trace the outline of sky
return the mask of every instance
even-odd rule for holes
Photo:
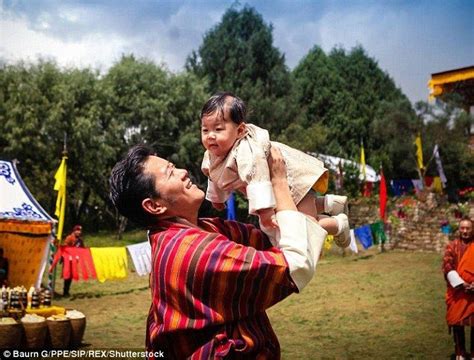
[[[285,56],[287,66],[291,70],[317,44],[327,53],[336,46],[349,50],[360,44],[370,57],[374,58],[382,70],[386,71],[413,103],[420,100],[427,101],[429,92],[427,85],[431,74],[457,68],[474,65],[474,0],[394,0],[390,1],[322,0],[251,0],[239,2],[237,6],[249,5],[262,15],[265,22],[272,25],[274,44]],[[39,58],[55,60],[62,67],[90,67],[104,72],[124,55],[133,53],[137,58],[145,58],[164,65],[173,72],[182,71],[187,55],[199,48],[206,33],[220,22],[225,11],[236,2],[223,0],[135,0],[94,0],[82,1],[60,0],[0,0],[0,59],[8,63],[20,61],[34,62]]]

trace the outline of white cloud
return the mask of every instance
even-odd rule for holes
[[[23,18],[10,19],[4,20],[0,20],[0,30],[2,37],[2,44],[0,48],[0,56],[8,61],[14,61],[25,60],[34,61],[40,57],[43,57],[55,59],[59,65],[85,67],[89,66],[102,68],[110,66],[111,63],[119,59],[123,49],[126,48],[129,43],[127,39],[111,35],[104,36],[101,34],[89,34],[83,37],[80,41],[70,42],[52,37],[44,33],[33,30],[28,27],[27,21]]]
[[[317,3],[277,1],[270,4],[249,0],[263,16],[265,22],[273,24],[274,45],[285,53],[287,64],[291,69],[303,58],[314,45],[320,46],[327,52],[339,44],[347,50],[358,44],[362,45],[369,55],[377,60],[380,67],[390,75],[412,101],[426,100],[428,92],[426,84],[431,73],[458,67],[471,65],[474,57],[472,26],[472,7],[469,2],[448,3],[427,1],[402,3],[352,2],[322,1]],[[27,5],[10,1],[8,7],[0,0],[0,57],[8,61],[27,60],[33,61],[39,56],[55,59],[60,65],[100,67],[104,71],[120,58],[121,54],[131,53],[166,65],[173,71],[181,70],[190,51],[198,49],[206,32],[218,23],[231,1],[223,1],[139,2],[135,3],[98,1],[93,4],[85,2],[32,2]]]

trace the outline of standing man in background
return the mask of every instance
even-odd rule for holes
[[[474,262],[473,229],[473,223],[471,219],[465,218],[460,221],[459,226],[459,238],[454,240],[447,245],[443,260],[443,270],[447,284],[446,300],[447,308],[447,312],[446,317],[449,328],[453,330],[456,360],[466,359],[465,338],[464,326],[470,326],[471,358],[474,354],[474,335],[473,331],[474,321]]]
[[[75,225],[73,228],[72,232],[65,238],[64,243],[65,246],[80,247],[84,247],[84,242],[82,238],[82,226],[80,225]],[[71,293],[69,293],[72,281],[72,277],[68,278],[70,279],[64,279],[63,296],[65,297],[69,297]]]

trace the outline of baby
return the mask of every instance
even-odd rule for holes
[[[278,142],[270,141],[268,131],[246,122],[246,106],[242,100],[230,93],[218,93],[210,98],[203,107],[201,113],[201,139],[206,150],[202,164],[202,170],[208,178],[208,185],[206,197],[216,209],[221,210],[225,208],[224,204],[233,190],[238,190],[249,199],[249,213],[258,215],[263,227],[269,229],[277,226],[274,217],[275,200],[271,184],[267,158],[271,146],[277,147],[281,152],[287,167],[287,177],[292,197],[299,211],[304,213],[320,224],[330,235],[334,235],[336,244],[341,247],[347,247],[350,242],[347,212],[347,196],[327,195],[323,197],[314,197],[313,192],[325,193],[328,186],[328,171],[318,159]],[[332,215],[328,216],[317,215],[322,212]]]

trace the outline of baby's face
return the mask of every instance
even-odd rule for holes
[[[221,157],[227,155],[232,148],[236,140],[240,138],[244,132],[245,126],[244,122],[238,125],[229,120],[227,108],[224,112],[224,116],[217,111],[202,118],[201,123],[201,140],[203,145],[212,155]]]

